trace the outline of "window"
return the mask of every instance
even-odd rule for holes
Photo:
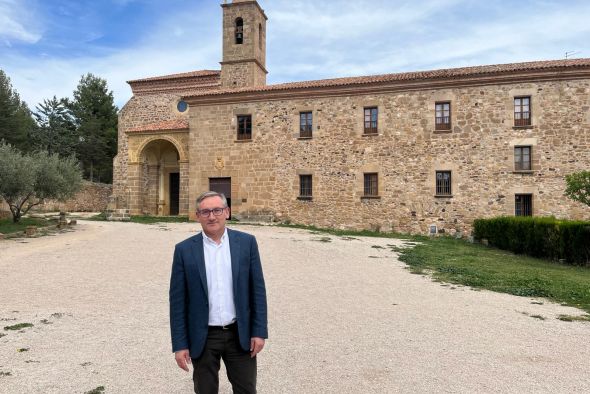
[[[262,49],[262,43],[263,39],[262,34],[262,26],[263,25],[259,24],[258,29],[258,39],[259,49],[263,50]]]
[[[451,130],[451,121],[450,102],[437,102],[435,105],[435,130]]]
[[[250,140],[252,137],[252,126],[251,115],[242,115],[237,117],[237,140]]]
[[[364,176],[364,196],[375,197],[373,196],[378,196],[378,174],[376,173],[365,173]]]
[[[300,180],[300,190],[299,197],[305,199],[311,199],[312,195],[312,175],[301,175],[299,176]]]
[[[243,42],[243,19],[241,18],[237,18],[235,22],[235,44],[242,44]]]
[[[514,167],[516,171],[529,171],[532,169],[531,154],[531,146],[518,146],[514,148],[514,155],[515,167]]]
[[[523,126],[531,126],[531,115],[530,96],[525,96],[521,97],[514,97],[514,121],[515,121],[514,125],[518,127]]]
[[[451,182],[451,171],[436,171],[436,196],[448,196],[452,195]]]
[[[377,134],[378,132],[377,128],[378,116],[378,107],[368,107],[364,109],[364,134]]]
[[[515,216],[532,216],[532,194],[515,194]]]
[[[187,111],[188,109],[188,103],[183,100],[179,100],[177,104],[177,108],[178,112],[183,113]]]
[[[300,115],[300,138],[311,138],[312,136],[312,112],[301,112]]]

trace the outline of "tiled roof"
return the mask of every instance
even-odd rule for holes
[[[151,77],[127,81],[127,83],[145,82],[152,81],[157,81],[173,79],[180,79],[192,77],[196,77],[211,76],[220,75],[221,71],[219,70],[198,70],[189,72],[173,74],[168,75]]]
[[[172,120],[162,121],[154,123],[147,124],[127,129],[127,132],[143,132],[148,131],[171,130],[177,130],[188,129],[189,125],[188,120],[182,119],[176,119]]]
[[[462,78],[467,77],[488,76],[521,72],[530,72],[557,69],[585,68],[590,67],[590,58],[582,59],[558,60],[528,62],[468,67],[388,74],[368,76],[339,78],[296,82],[262,86],[227,89],[220,89],[201,91],[196,90],[186,94],[185,97],[211,96],[235,93],[290,90],[312,88],[364,85],[393,82]]]

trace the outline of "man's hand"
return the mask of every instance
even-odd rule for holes
[[[188,349],[183,349],[185,350],[176,351],[175,354],[175,359],[178,366],[182,369],[188,372],[189,372],[188,364],[191,364],[191,360]]]
[[[263,348],[265,343],[265,339],[258,337],[252,337],[251,340],[250,348],[250,352],[251,358],[255,357]]]

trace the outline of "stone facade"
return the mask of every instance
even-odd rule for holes
[[[165,214],[170,195],[166,193],[167,174],[161,170],[167,166],[180,173],[180,213],[194,215],[196,196],[210,187],[211,180],[230,178],[232,214],[237,217],[257,217],[327,227],[426,233],[435,225],[438,232],[468,234],[475,218],[515,214],[515,199],[518,194],[532,195],[532,215],[590,220],[590,208],[564,198],[565,174],[590,168],[590,59],[537,62],[294,83],[279,85],[263,85],[250,76],[252,59],[266,60],[257,51],[265,45],[232,47],[235,18],[244,18],[244,43],[248,43],[248,27],[266,19],[255,0],[222,5],[224,14],[224,60],[217,86],[200,78],[192,90],[186,91],[187,82],[178,78],[158,77],[170,81],[162,93],[136,94],[122,111],[120,122],[120,146],[115,168],[115,192],[126,196],[131,213]],[[531,126],[515,127],[515,97],[529,97]],[[437,131],[435,125],[436,102],[450,103],[451,130]],[[436,195],[436,171],[451,171],[451,195]],[[532,151],[531,170],[515,169],[515,149],[524,146]],[[364,108],[377,108],[377,134],[364,134]],[[237,140],[238,116],[251,115],[252,139]],[[300,112],[312,112],[312,138],[300,138]],[[365,196],[364,174],[377,174],[377,195]],[[312,197],[300,197],[300,175],[312,175]],[[174,107],[181,98],[190,105],[188,112],[179,114]],[[163,160],[175,151],[177,162]],[[235,85],[224,80],[240,80]]]

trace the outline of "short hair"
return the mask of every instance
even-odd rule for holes
[[[200,204],[204,199],[212,197],[220,197],[222,201],[223,207],[223,208],[227,208],[228,206],[227,199],[223,193],[220,193],[212,191],[208,191],[203,193],[196,199],[196,209],[199,210]]]

